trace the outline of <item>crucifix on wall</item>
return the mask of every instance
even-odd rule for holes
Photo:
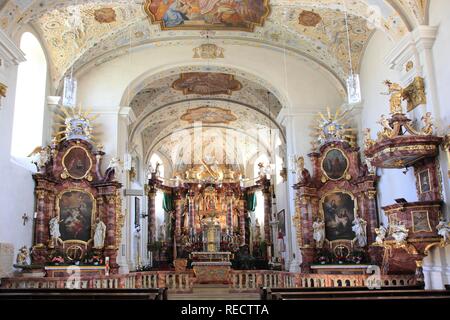
[[[29,218],[28,216],[25,212],[22,217],[21,217],[23,221],[23,225],[25,226],[29,219]]]

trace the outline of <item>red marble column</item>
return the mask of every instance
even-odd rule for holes
[[[178,237],[181,235],[181,221],[182,203],[181,196],[180,194],[176,194],[175,201],[175,236]]]
[[[241,241],[241,247],[243,244],[244,246],[246,242],[245,229],[245,219],[247,215],[247,205],[244,196],[242,196],[240,201],[239,220],[239,226]]]
[[[375,241],[376,235],[375,230],[378,226],[377,212],[376,197],[376,191],[374,190],[372,191],[368,191],[368,195],[365,202],[365,207],[367,214],[367,238],[369,247],[372,243],[376,242]]]
[[[194,199],[195,193],[191,191],[190,193],[189,191],[188,202],[189,200],[188,207],[188,229],[190,234],[195,234],[195,197]]]
[[[39,247],[47,245],[49,238],[49,233],[48,226],[46,223],[47,220],[45,214],[45,204],[46,192],[42,190],[36,190],[36,210],[37,216],[36,214],[35,229],[35,238],[34,242],[35,246],[39,246]]]
[[[227,192],[226,196],[227,206],[227,212],[226,219],[227,229],[229,234],[233,234],[233,219],[232,215],[233,211],[233,201],[232,194],[231,192]],[[244,223],[244,232],[245,230],[245,221]]]
[[[265,240],[268,245],[272,245],[271,228],[270,223],[272,214],[272,210],[271,195],[270,188],[266,188],[263,192],[264,196],[264,228]]]
[[[152,244],[156,239],[156,215],[155,206],[156,190],[152,187],[148,190],[147,196],[148,200],[147,204],[148,216],[148,244]]]

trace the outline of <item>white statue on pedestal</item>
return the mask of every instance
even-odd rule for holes
[[[377,234],[376,238],[376,242],[378,245],[382,245],[386,236],[387,230],[382,223],[381,223],[379,228],[375,228],[375,233]]]
[[[442,240],[445,245],[449,240],[450,238],[450,227],[448,223],[444,220],[442,219],[436,227],[437,231],[438,231],[438,235],[442,236],[443,238]]]
[[[392,235],[395,240],[398,244],[405,242],[408,237],[409,231],[410,230],[406,229],[405,225],[401,224],[398,222],[396,222],[392,227]]]
[[[313,224],[313,238],[316,242],[316,247],[318,248],[322,248],[325,238],[325,223],[318,218],[317,218],[315,222]]]
[[[51,238],[55,245],[57,240],[57,239],[61,237],[59,222],[60,224],[60,221],[57,216],[54,216],[49,222],[49,226]]]
[[[364,219],[360,218],[356,215],[355,218],[353,222],[352,231],[355,233],[359,247],[364,248],[367,244],[367,237],[366,233],[367,223]]]
[[[97,218],[95,227],[94,238],[94,244],[93,248],[96,249],[103,249],[106,235],[106,227],[105,223],[98,218]]]

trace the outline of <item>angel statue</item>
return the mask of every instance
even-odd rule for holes
[[[325,238],[325,223],[318,218],[314,221],[313,226],[313,238],[316,242],[316,247],[318,248],[322,248]]]
[[[382,245],[386,236],[387,230],[384,226],[383,223],[381,223],[379,228],[375,228],[376,238],[376,242],[378,245]]]
[[[43,169],[47,163],[50,159],[51,155],[50,152],[49,147],[42,147],[38,146],[27,156],[32,158],[32,163],[35,164],[36,168],[37,168],[38,172],[42,172]]]
[[[161,175],[160,169],[161,163],[157,162],[155,168],[155,172],[154,170],[156,177],[160,177]]]
[[[421,119],[424,124],[424,126],[422,129],[422,134],[427,135],[432,135],[433,133],[433,124],[431,114],[430,112],[427,112]]]
[[[107,169],[105,173],[105,179],[108,180],[113,180],[115,177],[118,178],[121,171],[121,163],[119,158],[115,157],[112,157],[110,161]]]
[[[379,124],[383,127],[383,131],[378,133],[378,138],[380,139],[387,138],[391,138],[391,135],[393,130],[391,126],[390,127],[389,119],[383,114],[382,116],[381,114],[380,120],[376,122]]]
[[[353,222],[352,231],[355,233],[358,245],[362,248],[366,246],[367,244],[367,237],[366,233],[367,227],[367,222],[363,219],[359,217],[356,215]]]
[[[28,265],[30,264],[29,259],[29,254],[27,246],[24,246],[20,248],[16,258],[16,264],[19,265]]]
[[[94,236],[94,244],[93,248],[96,249],[101,249],[104,247],[104,243],[106,235],[106,226],[104,222],[99,218],[97,218],[96,221]]]
[[[450,226],[445,219],[441,219],[439,223],[436,227],[438,234],[439,235],[443,237],[442,242],[445,244],[447,244],[450,238]]]
[[[366,149],[372,147],[375,142],[371,137],[371,130],[370,128],[366,128],[365,130],[364,128],[364,144]]]
[[[263,163],[261,162],[259,163],[258,164],[258,169],[259,167],[258,174],[260,178],[266,177],[266,171]]]
[[[54,216],[49,222],[49,226],[51,238],[53,245],[55,245],[57,244],[57,240],[61,237],[60,228],[60,222],[61,222],[57,216]]]
[[[384,83],[388,88],[388,92],[383,94],[387,95],[391,95],[390,100],[390,114],[394,115],[399,114],[403,114],[402,106],[402,102],[404,94],[404,89],[398,84],[388,80],[384,81]]]
[[[405,225],[401,224],[398,222],[396,222],[392,227],[392,235],[395,240],[397,243],[398,244],[405,242],[408,237],[409,231],[410,230],[406,229]]]

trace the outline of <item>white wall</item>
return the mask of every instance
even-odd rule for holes
[[[447,59],[450,55],[450,1],[446,0],[433,0],[430,4],[429,18],[430,26],[438,26],[438,32],[433,49],[433,55],[438,94],[439,98],[440,112],[442,127],[439,131],[442,133],[448,132],[448,127],[450,124],[450,92],[449,88],[450,78],[450,66]],[[435,248],[431,250],[430,254],[424,261],[424,273],[426,278],[427,288],[442,289],[445,284],[450,284],[450,245],[445,248]],[[441,154],[440,161],[442,172],[444,192],[447,208],[447,219],[449,216],[449,202],[450,198],[449,191],[449,185],[447,160],[443,152]]]
[[[0,242],[10,243],[14,245],[15,254],[21,246],[25,245],[30,248],[32,241],[32,231],[34,211],[34,183],[30,172],[22,167],[12,162],[10,154],[14,111],[14,101],[16,84],[17,66],[11,66],[1,73],[0,82],[5,83],[8,87],[7,97],[3,100],[0,112],[0,198]],[[25,212],[29,217],[28,222],[24,227],[22,217]]]
[[[380,125],[376,123],[382,114],[389,115],[389,96],[379,94],[388,91],[382,81],[389,79],[394,82],[400,81],[398,73],[387,66],[384,61],[385,57],[390,51],[394,45],[382,32],[376,31],[372,37],[368,45],[362,62],[360,71],[363,102],[363,108],[361,116],[361,128],[370,128],[372,133],[372,138],[376,139],[376,133],[381,129]],[[417,196],[414,177],[413,170],[409,170],[406,174],[402,174],[402,170],[394,169],[378,169],[378,174],[380,177],[378,188],[378,200],[380,211],[382,206],[393,204],[397,198],[404,198],[408,201],[417,201]],[[381,214],[382,221],[387,222],[384,214]]]

